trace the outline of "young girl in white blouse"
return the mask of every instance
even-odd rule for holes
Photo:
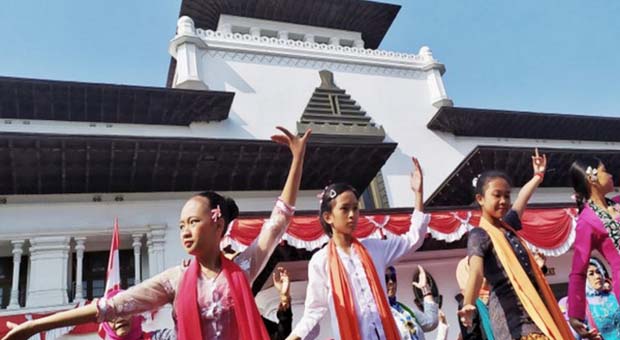
[[[320,321],[326,313],[330,313],[334,339],[355,340],[385,339],[390,340],[401,339],[388,304],[384,280],[385,268],[407,253],[417,249],[422,245],[430,217],[422,212],[423,208],[422,200],[423,180],[422,172],[417,159],[413,158],[414,170],[411,176],[411,187],[415,195],[415,209],[412,215],[410,230],[402,236],[389,238],[387,240],[369,239],[358,241],[353,235],[359,217],[358,202],[358,194],[354,188],[346,184],[334,184],[326,187],[322,195],[320,206],[320,222],[330,240],[326,246],[313,255],[308,268],[308,284],[303,317],[296,326],[288,339],[303,339]]]

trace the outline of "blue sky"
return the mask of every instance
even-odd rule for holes
[[[435,56],[448,67],[444,79],[447,91],[457,106],[567,113],[620,116],[620,59],[617,55],[620,48],[620,2],[613,0],[586,1],[580,0],[522,0],[518,1],[446,0],[388,0],[403,6],[394,24],[382,44],[382,49],[416,53],[422,45],[429,45]],[[174,32],[181,0],[108,0],[104,1],[60,0],[48,1],[16,0],[3,2],[0,18],[0,33],[2,44],[0,51],[0,75],[9,76],[159,86],[164,86],[169,60],[167,45]]]

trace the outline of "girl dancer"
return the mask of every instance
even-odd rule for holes
[[[180,219],[180,236],[184,249],[194,257],[189,264],[169,269],[109,299],[104,298],[87,306],[16,325],[9,325],[12,329],[2,340],[26,339],[34,334],[53,328],[94,321],[103,322],[153,309],[168,303],[173,303],[177,332],[179,340],[212,339],[269,339],[255,304],[250,285],[264,266],[289,223],[294,211],[294,206],[299,188],[306,145],[310,131],[298,138],[285,129],[278,127],[284,134],[271,137],[274,141],[288,146],[293,156],[292,162],[285,186],[269,220],[265,224],[256,240],[232,261],[225,258],[220,250],[220,242],[229,223],[238,216],[238,209],[235,202],[214,192],[201,193],[189,199],[182,209]]]
[[[385,268],[403,255],[422,246],[429,219],[422,211],[422,196],[423,181],[422,172],[417,159],[413,158],[414,170],[411,176],[411,187],[416,197],[411,227],[405,235],[385,240],[371,239],[359,241],[352,235],[359,219],[358,202],[358,195],[354,188],[345,184],[334,184],[325,188],[320,204],[320,221],[325,232],[330,238],[328,244],[313,256],[308,266],[308,284],[304,314],[288,339],[300,339],[306,336],[329,310],[333,334],[336,339],[356,340],[377,339],[395,340],[400,338],[387,298],[384,284]]]
[[[581,337],[590,338],[596,336],[595,330],[588,330],[584,322],[587,301],[585,295],[586,275],[588,268],[591,251],[595,249],[600,252],[611,266],[614,290],[617,299],[620,291],[620,224],[618,220],[618,210],[614,201],[608,199],[604,196],[613,191],[613,181],[605,166],[598,158],[587,159],[575,161],[569,169],[578,207],[580,212],[577,221],[572,268],[569,278],[568,312],[571,326]]]
[[[559,340],[574,339],[560,311],[552,292],[534,258],[515,231],[521,229],[520,218],[530,197],[543,179],[546,166],[546,156],[539,157],[537,149],[532,159],[534,177],[521,189],[512,209],[510,202],[510,181],[505,173],[494,171],[485,172],[479,178],[476,184],[476,200],[481,207],[482,213],[479,227],[470,232],[468,243],[470,274],[465,292],[464,306],[459,313],[462,322],[467,326],[471,325],[473,315],[476,309],[475,303],[482,284],[483,277],[487,279],[490,290],[488,308],[495,339],[546,339]]]

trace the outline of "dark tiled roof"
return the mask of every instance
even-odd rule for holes
[[[595,141],[620,141],[620,118],[595,116],[563,114],[553,114],[513,111],[451,107],[442,107],[427,125],[428,129],[451,133],[457,136],[516,138]]]
[[[4,77],[0,77],[0,118],[6,119],[79,121],[90,122],[179,125],[187,125],[196,121],[219,121],[227,118],[234,96],[233,92],[202,91],[136,86],[31,79]]]
[[[474,204],[474,189],[471,183],[474,177],[487,170],[500,170],[506,172],[512,180],[515,187],[522,187],[532,176],[531,157],[533,152],[532,148],[491,146],[479,146],[473,150],[436,190],[427,200],[425,204],[430,207],[460,207]],[[539,148],[540,153],[546,154],[548,161],[548,169],[541,187],[571,187],[569,175],[569,169],[572,163],[577,159],[594,156],[602,160],[608,169],[620,169],[620,150],[576,149],[559,149]]]
[[[208,189],[217,190],[278,190],[283,187],[290,161],[290,152],[274,142],[259,140],[164,138],[109,136],[0,133],[0,161],[4,166],[0,168],[0,195],[33,194],[200,191]],[[320,189],[332,182],[345,181],[351,183],[362,193],[397,146],[392,143],[379,143],[373,144],[319,143],[311,141],[308,146],[301,189]]]

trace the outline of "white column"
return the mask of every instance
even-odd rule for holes
[[[76,277],[75,292],[75,296],[74,301],[81,301],[83,298],[83,289],[82,285],[83,279],[83,260],[84,256],[85,246],[86,237],[76,237],[75,240],[76,244],[75,248],[76,254]]]
[[[13,268],[12,285],[9,306],[8,304],[7,309],[15,309],[20,308],[19,301],[19,284],[20,270],[21,258],[23,251],[22,247],[25,240],[14,240],[10,242],[13,246],[12,252],[13,256]]]
[[[453,106],[453,102],[447,95],[443,82],[442,75],[445,71],[445,66],[435,60],[430,49],[426,45],[420,49],[419,54],[427,64],[424,68],[426,72],[428,85],[431,98],[432,105],[438,108],[444,106]]]
[[[261,35],[261,31],[260,27],[251,27],[249,33],[250,31],[250,35],[254,37],[260,37]]]
[[[151,277],[161,272],[165,269],[165,259],[164,255],[165,245],[165,233],[166,225],[149,225],[149,231],[147,234],[147,242],[149,257],[149,274]]]
[[[132,234],[133,241],[132,245],[134,250],[134,280],[135,284],[141,283],[141,254],[142,240],[143,234]]]
[[[196,33],[193,20],[186,15],[178,19],[177,28],[177,34],[174,39],[170,42],[169,48],[169,52],[176,60],[175,78],[173,87],[178,88],[201,90],[208,90],[207,85],[200,79],[201,61],[201,56],[200,49],[206,49],[207,45]]]
[[[67,288],[68,262],[68,257],[70,249],[69,243],[70,237],[66,236],[51,236],[47,237],[35,237],[30,240],[30,271],[29,284],[27,296],[26,307],[40,307],[58,305],[64,305],[68,303]]]
[[[283,40],[288,40],[289,38],[289,32],[287,31],[278,31],[278,39]]]

